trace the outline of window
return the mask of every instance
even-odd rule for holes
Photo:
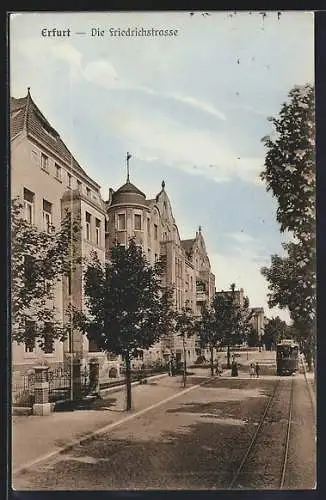
[[[56,179],[61,180],[62,172],[62,170],[60,166],[56,163],[55,164],[55,175]]]
[[[43,224],[44,232],[45,230],[48,234],[51,230],[52,220],[52,204],[46,200],[43,199]]]
[[[53,324],[49,322],[45,322],[44,325],[44,342],[43,349],[44,353],[49,354],[50,354],[54,351],[53,342]]]
[[[25,345],[25,351],[26,353],[30,353],[34,352],[35,348],[36,327],[36,326],[35,322],[27,320],[25,322],[25,332],[26,336]]]
[[[147,233],[149,239],[150,237],[151,232],[150,229],[150,220],[148,217],[147,222]]]
[[[71,188],[72,182],[72,175],[69,173],[67,173],[67,184],[69,188]]]
[[[126,228],[126,223],[125,214],[118,214],[118,230],[125,230]]]
[[[48,172],[48,156],[43,153],[41,153],[41,168],[47,172]]]
[[[96,244],[99,245],[100,245],[100,236],[101,222],[100,220],[96,218]]]
[[[158,228],[157,224],[154,224],[154,239],[157,240],[158,238]]]
[[[141,230],[141,215],[137,214],[135,214],[134,219],[134,226],[135,230]]]
[[[82,182],[78,180],[77,181],[77,188],[80,193],[82,192]]]
[[[91,196],[91,192],[90,188],[86,187],[86,191],[87,197],[90,197]]]
[[[24,189],[24,216],[27,221],[32,224],[34,221],[34,193],[25,188]]]
[[[97,343],[94,339],[89,339],[89,346],[88,351],[91,352],[96,352],[100,351],[100,350]]]
[[[90,215],[87,211],[86,213],[86,238],[89,242],[91,238],[91,213]]]
[[[156,263],[158,259],[158,255],[155,253],[154,257],[155,261]]]

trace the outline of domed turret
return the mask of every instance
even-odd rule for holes
[[[146,205],[146,195],[142,192],[134,185],[128,181],[115,192],[113,193],[111,206],[121,204],[129,204],[127,203]]]

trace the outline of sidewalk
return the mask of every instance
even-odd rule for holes
[[[113,392],[108,393],[100,399],[95,401],[89,405],[89,409],[78,409],[71,411],[54,412],[47,416],[12,416],[12,467],[13,471],[30,463],[42,456],[58,451],[72,442],[82,439],[103,427],[124,419],[131,414],[152,406],[184,390],[182,383],[182,376],[171,377],[165,376],[148,378],[148,384],[132,386],[132,400],[133,408],[130,413],[125,411],[125,386],[120,387]],[[189,375],[187,388],[209,378],[208,370],[196,369],[191,371],[195,374],[191,379]]]

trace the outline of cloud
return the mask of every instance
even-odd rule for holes
[[[215,131],[198,129],[190,125],[186,126],[168,117],[156,110],[151,109],[149,113],[126,109],[120,109],[119,116],[106,113],[102,118],[108,134],[123,138],[133,151],[137,158],[144,161],[153,161],[153,157],[165,165],[184,171],[194,176],[203,176],[216,182],[227,182],[237,178],[256,183],[263,162],[262,158],[240,158],[225,146],[223,140]]]
[[[82,71],[84,78],[90,82],[104,87],[110,89],[118,88],[122,88],[126,87],[121,80],[112,64],[107,61],[103,60],[98,60],[90,62],[86,65]]]
[[[199,110],[212,115],[216,117],[221,120],[226,120],[225,114],[218,110],[212,103],[197,99],[194,97],[188,96],[172,95],[174,94],[156,93],[162,96],[177,100]]]
[[[69,42],[58,42],[50,40],[46,40],[47,43],[39,43],[39,39],[30,38],[20,45],[20,50],[30,59],[39,64],[40,64],[42,59],[49,57],[65,61],[73,70],[77,70],[87,81],[96,85],[112,90],[137,91],[146,94],[155,95],[162,98],[175,100],[196,109],[209,114],[221,120],[225,120],[226,116],[211,103],[195,97],[155,90],[147,86],[138,85],[134,82],[127,81],[123,76],[118,74],[110,61],[106,59],[96,59],[86,64],[82,68],[82,53]]]
[[[240,243],[244,243],[251,242],[253,241],[253,237],[252,237],[248,234],[242,231],[238,232],[230,233],[226,236],[228,236],[233,239]]]

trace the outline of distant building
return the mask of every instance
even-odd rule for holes
[[[234,294],[236,304],[240,306],[241,308],[244,304],[244,290],[245,289],[241,288],[238,290],[234,290]],[[233,292],[230,290],[223,290],[215,293],[218,295],[222,294],[224,295],[231,296],[231,295]]]
[[[251,319],[251,323],[254,330],[257,333],[258,337],[260,343],[264,334],[264,329],[266,321],[266,318],[264,314],[264,308],[262,307],[252,307],[251,310],[253,314]]]

